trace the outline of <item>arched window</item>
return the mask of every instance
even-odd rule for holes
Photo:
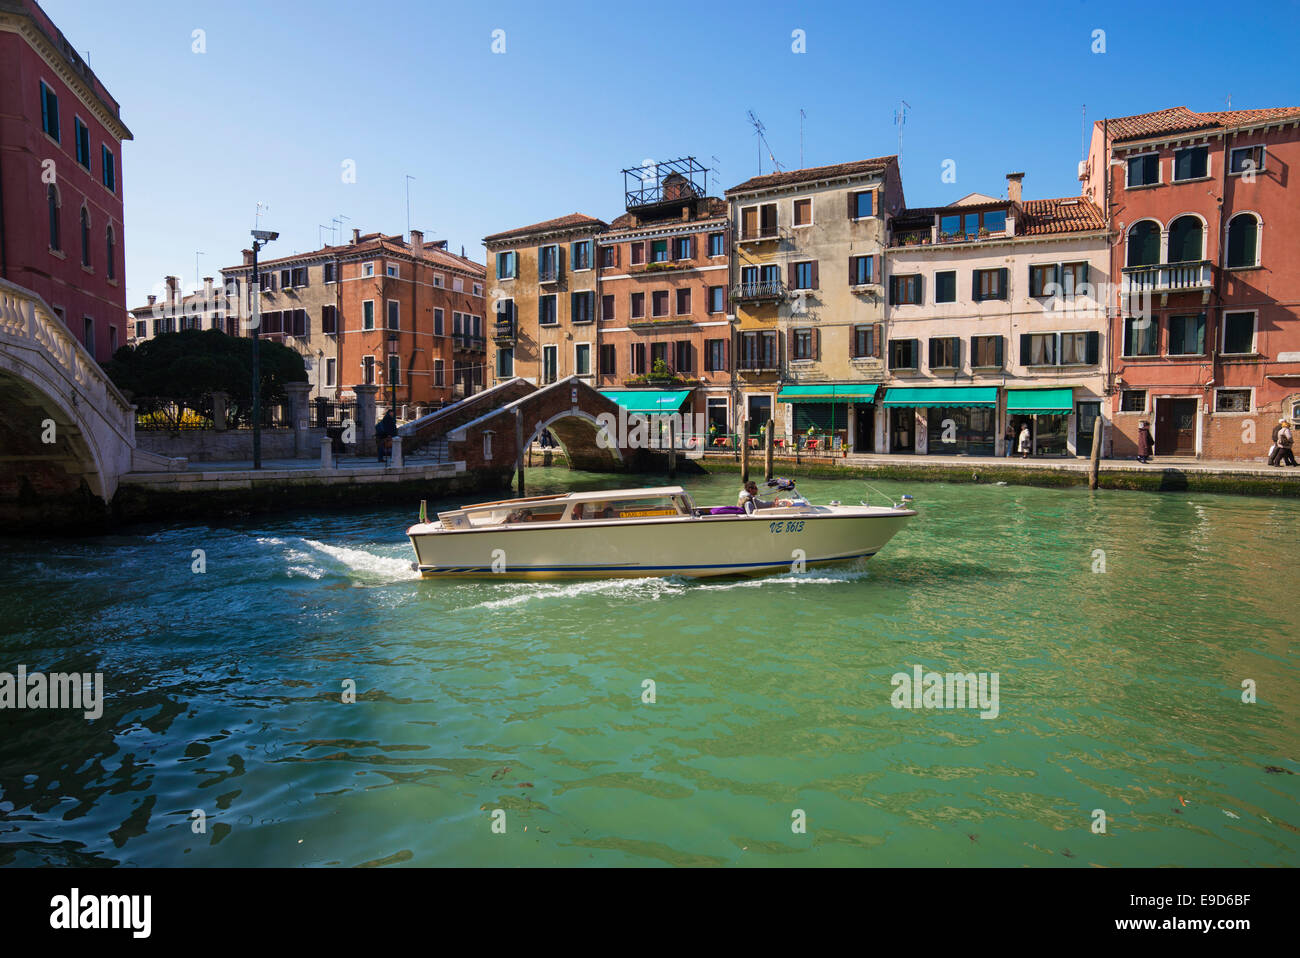
[[[60,211],[60,205],[57,190],[53,184],[48,184],[47,189],[47,197],[49,224],[49,245],[52,250],[61,250]]]
[[[1172,263],[1195,262],[1203,259],[1203,228],[1200,220],[1196,216],[1186,215],[1176,219],[1170,224],[1168,262]]]
[[[80,212],[81,256],[81,262],[83,266],[88,267],[91,265],[90,256],[90,223],[88,211],[83,205]]]
[[[1258,265],[1258,245],[1259,221],[1252,213],[1242,213],[1234,217],[1229,223],[1228,234],[1227,267],[1250,267]]]
[[[1130,229],[1128,238],[1127,267],[1157,265],[1160,261],[1160,225],[1153,221],[1140,221]]]
[[[115,279],[115,235],[112,225],[109,225],[106,230],[106,274],[108,279]]]

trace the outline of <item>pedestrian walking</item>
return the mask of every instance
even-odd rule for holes
[[[1288,421],[1284,418],[1278,421],[1274,426],[1271,433],[1271,444],[1267,461],[1269,466],[1281,466],[1283,455],[1282,449],[1278,442],[1278,438],[1281,430]]]
[[[1144,463],[1149,463],[1153,455],[1154,445],[1154,440],[1147,420],[1142,420],[1139,424],[1137,441],[1138,445],[1138,452],[1137,461]]]
[[[1280,452],[1280,461],[1282,465],[1296,467],[1297,461],[1293,452],[1294,435],[1289,420],[1283,420],[1277,436],[1277,441]]]
[[[1031,436],[1028,422],[1022,424],[1018,442],[1018,449],[1021,454],[1022,459],[1027,458],[1031,449]]]
[[[1004,438],[1004,456],[1010,458],[1016,445],[1014,428],[1009,421],[1005,427]]]

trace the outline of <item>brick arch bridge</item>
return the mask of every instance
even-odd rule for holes
[[[619,421],[619,405],[575,376],[538,389],[520,380],[512,380],[514,391],[524,394],[446,432],[451,458],[465,461],[467,469],[513,467],[519,449],[525,449],[547,428],[555,434],[571,468],[600,472],[652,470],[657,459],[650,450],[633,448],[627,444],[627,435],[611,435],[606,446],[596,440],[602,426],[598,417],[608,415]]]

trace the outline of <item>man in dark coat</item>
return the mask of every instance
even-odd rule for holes
[[[388,410],[376,426],[375,431],[377,451],[377,461],[383,461],[391,452],[391,439],[397,432],[395,416],[392,410]]]
[[[1139,425],[1137,441],[1138,445],[1138,452],[1137,461],[1144,463],[1149,462],[1153,455],[1154,441],[1147,421],[1143,420]]]

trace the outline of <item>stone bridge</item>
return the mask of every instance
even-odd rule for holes
[[[165,470],[175,468],[174,461],[135,450],[135,410],[44,300],[28,289],[0,279],[0,527],[42,529],[64,522],[105,517],[121,476],[136,466]]]
[[[603,472],[648,470],[654,468],[655,457],[648,450],[631,448],[627,435],[611,435],[605,444],[596,440],[602,426],[597,417],[607,414],[619,420],[619,405],[575,376],[540,388],[518,379],[502,384],[501,399],[510,395],[503,387],[509,386],[521,395],[449,430],[446,435],[451,457],[465,462],[468,469],[497,468],[515,464],[518,450],[525,449],[546,429],[550,429],[559,441],[571,468]]]

